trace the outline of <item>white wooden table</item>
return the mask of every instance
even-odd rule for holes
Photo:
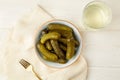
[[[118,0],[101,0],[107,3],[111,8],[113,13],[113,17],[112,21],[106,28],[96,31],[92,31],[88,30],[86,31],[82,31],[82,34],[84,43],[83,43],[84,45],[82,54],[83,54],[87,61],[89,66],[88,75],[88,80],[120,80],[120,1]],[[36,0],[0,0],[0,48],[2,48],[2,43],[8,40],[7,36],[10,34],[10,31],[15,23],[21,16],[22,15],[28,11],[30,11],[30,9],[39,3],[41,5],[49,12],[57,18],[60,19],[65,19],[73,22],[75,25],[80,26],[81,26],[81,18],[82,10],[81,6],[83,6],[89,1],[87,0]],[[3,68],[2,70],[0,65],[0,71],[3,74],[0,74],[0,80],[5,80],[4,71],[4,70]],[[1,58],[5,57],[3,56],[5,55],[1,56],[0,57]],[[1,62],[0,64],[1,66],[2,64]],[[89,0],[91,1],[93,0]],[[82,1],[82,5],[81,3]]]

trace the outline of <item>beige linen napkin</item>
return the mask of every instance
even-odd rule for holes
[[[20,58],[21,59],[24,59],[31,63],[34,67],[35,70],[43,80],[86,80],[87,72],[87,65],[85,60],[83,56],[81,55],[77,61],[71,65],[65,68],[61,69],[52,68],[45,65],[40,61],[36,54],[35,48],[34,46],[35,34],[38,28],[39,27],[44,23],[49,20],[52,20],[52,18],[40,8],[37,5],[31,12],[24,16],[23,17],[13,28],[11,32],[11,35],[8,42],[4,44],[7,46],[5,47],[6,49],[6,51],[5,53],[7,53],[6,58],[6,70],[7,80],[37,80],[37,79],[31,72],[27,72],[19,63]]]

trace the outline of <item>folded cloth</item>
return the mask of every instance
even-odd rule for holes
[[[39,60],[37,55],[36,54],[35,48],[34,46],[35,34],[38,28],[41,25],[45,22],[54,19],[52,18],[40,8],[39,7],[35,7],[31,12],[24,16],[23,17],[14,27],[11,32],[11,34],[8,42],[7,42],[4,44],[8,46],[4,47],[6,48],[6,69],[7,80],[37,80],[37,79],[31,72],[27,72],[19,63],[20,59],[24,59],[31,63],[33,66],[35,70],[43,80],[86,80],[87,72],[87,64],[83,56],[81,55],[76,61],[76,62],[69,66],[61,69],[49,67],[47,66]]]

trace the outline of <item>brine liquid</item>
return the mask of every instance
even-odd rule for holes
[[[84,20],[83,18],[85,24],[90,27],[93,28],[97,28],[95,29],[103,27],[108,23],[110,18],[108,17],[110,17],[109,13],[108,8],[107,8],[103,5],[94,4],[87,6],[84,11],[84,18],[83,16]]]

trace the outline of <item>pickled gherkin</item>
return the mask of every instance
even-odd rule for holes
[[[48,40],[51,39],[59,39],[61,35],[59,33],[55,32],[51,32],[47,34],[44,34],[41,38],[40,42],[43,44]]]
[[[77,49],[79,45],[80,44],[78,40],[76,40],[73,30],[70,27],[63,24],[55,23],[51,23],[49,24],[48,24],[46,29],[42,30],[40,36],[38,43],[37,42],[37,47],[38,51],[41,55],[44,60],[57,63],[61,64],[65,64],[66,63],[74,56]]]
[[[60,60],[54,60],[54,61],[50,59],[43,55],[42,58],[43,56],[43,60],[44,59],[51,62],[56,62]]]
[[[61,44],[59,44],[60,48],[65,51],[67,50],[67,47],[65,45]]]
[[[65,45],[67,45],[67,40],[69,39],[61,38],[57,40]]]
[[[67,46],[66,59],[68,60],[72,58],[74,56],[75,52],[75,44],[73,39],[71,39],[67,42]]]
[[[63,24],[56,23],[52,23],[48,25],[48,30],[60,30],[71,31],[72,33],[72,29],[69,27]]]
[[[46,48],[49,50],[52,50],[52,47],[50,41],[46,41],[45,46],[46,44]]]
[[[68,61],[64,59],[60,59],[59,58],[58,63],[64,64]]]
[[[67,45],[67,43],[69,39],[61,38],[57,40],[65,45]],[[79,42],[77,40],[73,39],[73,41],[75,44],[75,46],[79,46]]]
[[[56,32],[60,33],[63,38],[69,38],[73,37],[73,35],[71,31],[59,30],[51,30],[48,32]]]
[[[58,41],[54,40],[50,40],[51,42],[51,44],[55,52],[60,59],[65,59],[65,55],[62,50],[61,50],[59,46]]]
[[[45,48],[44,44],[38,43],[40,44],[37,44],[38,51],[42,53],[41,54],[48,58],[49,60],[53,61],[57,61],[58,59],[57,55],[53,53],[52,53],[48,50]]]

